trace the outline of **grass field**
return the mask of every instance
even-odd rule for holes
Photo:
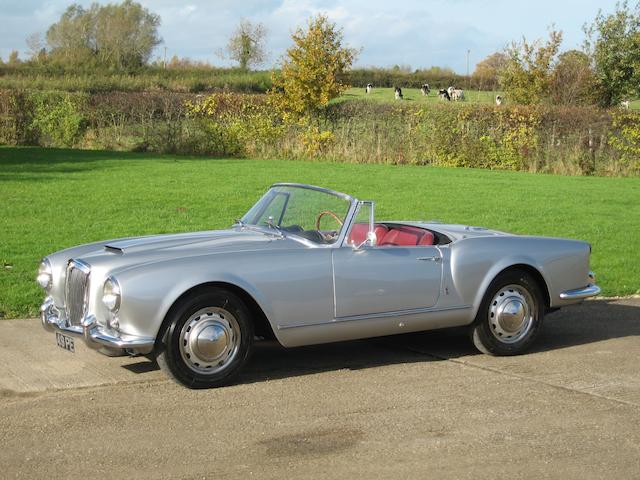
[[[373,101],[390,102],[396,101],[393,88],[374,88],[371,94],[366,94],[365,88],[349,88],[337,101],[360,99]],[[422,95],[420,89],[402,88],[403,97],[403,101],[414,103],[433,103],[439,101],[437,89],[431,91],[428,96]],[[500,92],[490,91],[481,91],[465,90],[466,103],[474,103],[495,104],[495,96]]]
[[[199,230],[225,227],[242,215],[271,183],[278,181],[308,182],[348,192],[360,198],[377,200],[379,219],[432,219],[486,226],[513,232],[585,239],[593,244],[592,266],[606,295],[622,295],[640,292],[640,178],[568,177],[482,170],[425,167],[192,158],[92,151],[53,150],[29,148],[0,148],[0,316],[7,318],[34,316],[43,295],[33,280],[41,256],[62,248],[92,241],[130,235]]]
[[[335,101],[356,100],[354,99],[384,102],[395,102],[394,88],[376,88],[369,94],[366,93],[364,88],[350,88],[340,97]],[[403,96],[403,101],[421,104],[435,103],[441,101],[438,97],[437,89],[431,91],[428,96],[422,96],[420,89],[402,88]],[[465,89],[466,104],[495,104],[495,97],[502,92],[494,91],[477,91]],[[640,110],[640,99],[631,102],[630,108],[633,110]]]

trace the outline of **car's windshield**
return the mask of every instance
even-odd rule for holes
[[[345,196],[339,195],[326,191],[296,186],[274,186],[253,206],[241,220],[242,224],[260,226],[274,229],[286,233],[291,233],[317,243],[328,244],[334,243],[338,238],[350,207],[350,200]]]

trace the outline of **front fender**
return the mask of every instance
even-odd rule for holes
[[[121,330],[126,334],[156,337],[167,313],[176,300],[187,291],[200,285],[215,282],[228,283],[244,290],[254,299],[268,318],[272,318],[272,306],[255,285],[245,278],[233,272],[238,270],[237,261],[229,256],[222,258],[217,255],[215,259],[205,256],[167,260],[157,263],[141,265],[119,272],[117,276],[122,292],[122,302],[119,314]]]

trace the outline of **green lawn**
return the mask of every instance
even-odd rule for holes
[[[340,101],[355,99],[365,99],[373,101],[390,102],[395,101],[394,88],[374,88],[371,94],[366,94],[365,88],[350,88],[337,100]],[[428,96],[423,96],[419,89],[406,88],[402,88],[403,96],[403,101],[414,103],[432,103],[440,101],[438,97],[438,89],[432,90]],[[490,91],[474,91],[465,89],[465,93],[466,101],[462,103],[476,103],[495,104],[495,96],[500,92]]]
[[[360,198],[377,200],[378,216],[389,219],[430,219],[479,225],[515,232],[584,239],[592,243],[594,248],[592,264],[606,295],[638,294],[640,287],[640,178],[568,177],[482,170],[424,167],[191,158],[110,152],[0,148],[0,315],[6,318],[35,316],[42,294],[33,279],[40,258],[50,252],[81,243],[122,236],[219,228],[230,225],[234,218],[241,216],[271,183],[278,181],[306,182],[348,192]]]

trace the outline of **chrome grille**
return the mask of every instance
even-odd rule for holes
[[[65,292],[65,309],[67,318],[70,326],[79,326],[86,312],[87,306],[90,269],[88,265],[76,260],[71,260],[68,265],[66,273]]]

